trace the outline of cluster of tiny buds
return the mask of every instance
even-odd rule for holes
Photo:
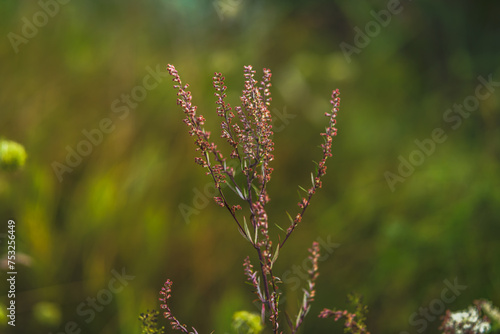
[[[336,122],[336,118],[340,103],[339,90],[337,89],[332,92],[332,98],[330,102],[332,106],[331,112],[326,112],[324,116],[329,117],[329,125],[326,129],[325,133],[320,134],[325,137],[325,143],[321,145],[323,152],[323,159],[319,162],[318,167],[318,175],[319,177],[323,176],[326,172],[326,159],[332,156],[331,149],[333,136],[337,136]]]
[[[169,279],[167,279],[160,291],[160,296],[159,301],[161,302],[160,306],[164,311],[163,315],[166,319],[170,321],[171,328],[175,330],[179,330],[185,333],[197,333],[196,329],[193,328],[193,332],[189,332],[186,327],[186,325],[181,324],[173,315],[168,305],[168,300],[171,296],[171,289],[173,282]]]
[[[319,275],[318,268],[318,263],[320,255],[320,247],[319,243],[314,241],[312,247],[308,249],[310,254],[308,257],[312,264],[312,267],[307,271],[309,275],[308,285],[307,289],[304,289],[304,295],[300,311],[296,321],[295,327],[295,331],[291,332],[294,333],[299,328],[310,309],[316,293],[315,288],[316,280]]]
[[[308,257],[312,264],[312,268],[308,270],[308,273],[310,277],[311,285],[310,287],[311,297],[314,297],[315,293],[314,288],[315,284],[315,280],[316,280],[319,274],[318,269],[318,263],[320,255],[320,247],[319,243],[315,241],[310,249],[307,249],[310,253],[309,257]]]
[[[351,314],[346,310],[342,310],[334,311],[327,309],[323,309],[325,310],[321,311],[319,317],[322,318],[326,318],[334,316],[334,320],[337,321],[344,316],[347,320],[348,318],[348,322],[350,325],[355,317],[355,314]]]
[[[317,317],[322,318],[327,318],[334,317],[334,321],[338,321],[340,319],[344,318],[345,320],[344,325],[347,333],[348,328],[349,332],[363,334],[371,334],[366,330],[365,326],[360,326],[355,320],[356,314],[348,312],[347,310],[336,310],[338,311],[331,310],[324,308]]]
[[[307,195],[300,200],[297,204],[301,210],[295,217],[287,230],[287,233],[284,241],[279,245],[281,247],[295,228],[301,221],[305,211],[309,205],[312,197],[316,192],[316,190],[322,187],[321,177],[323,177],[326,173],[326,160],[332,156],[331,150],[333,137],[337,135],[336,122],[336,118],[340,103],[340,93],[338,89],[332,91],[332,97],[330,101],[332,108],[330,112],[326,112],[325,116],[329,118],[329,123],[325,132],[320,134],[324,137],[324,142],[321,146],[323,153],[322,159],[318,163],[316,175],[311,174],[311,187],[307,190],[301,188]]]
[[[243,264],[244,268],[244,272],[247,277],[247,279],[253,286],[255,290],[255,293],[258,294],[260,300],[264,303],[264,298],[261,293],[259,282],[257,278],[257,272],[253,270],[253,266],[250,261],[249,257],[247,256],[244,261]]]

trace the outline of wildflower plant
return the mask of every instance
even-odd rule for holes
[[[326,308],[321,311],[319,315],[320,318],[328,318],[333,317],[335,322],[342,319],[344,320],[344,333],[361,334],[371,334],[367,331],[367,327],[365,323],[366,317],[368,310],[366,305],[363,305],[361,296],[354,294],[350,294],[348,297],[349,303],[355,307],[355,312],[351,313],[346,310],[331,310]]]
[[[259,334],[262,332],[263,328],[259,315],[254,314],[246,311],[239,311],[234,313],[233,318],[232,327],[236,334]]]
[[[261,311],[260,322],[269,326],[273,333],[283,333],[280,324],[282,320],[279,309],[282,292],[279,288],[280,278],[275,274],[274,267],[280,252],[296,228],[300,224],[313,196],[322,185],[321,179],[326,173],[326,160],[332,156],[331,150],[333,137],[337,134],[336,119],[340,101],[338,89],[333,91],[331,98],[332,110],[325,113],[328,123],[325,132],[321,133],[324,142],[321,144],[322,156],[314,173],[311,173],[311,185],[307,188],[299,187],[302,192],[297,211],[293,217],[287,212],[289,219],[289,226],[276,240],[272,239],[269,232],[269,222],[266,207],[270,200],[267,189],[273,172],[272,164],[274,148],[271,111],[271,71],[265,68],[259,82],[255,77],[256,71],[250,66],[244,66],[244,86],[240,99],[241,105],[233,107],[226,101],[227,91],[222,74],[217,72],[213,77],[213,86],[215,90],[217,116],[221,118],[221,132],[220,137],[226,141],[230,149],[229,160],[211,139],[211,133],[204,128],[205,119],[203,115],[197,113],[188,84],[183,84],[174,65],[168,65],[168,72],[172,76],[177,95],[177,103],[185,114],[184,121],[189,129],[189,134],[194,137],[198,155],[194,161],[207,170],[206,174],[211,176],[218,193],[214,198],[216,203],[227,210],[234,221],[239,232],[255,251],[259,262],[255,267],[247,256],[243,263],[245,276],[257,296]],[[309,250],[309,258],[313,265],[308,272],[309,277],[298,314],[293,319],[285,312],[285,318],[292,334],[298,331],[310,309],[315,296],[315,283],[318,276],[319,243],[314,242]],[[165,316],[173,329],[186,333],[197,333],[194,328],[190,331],[174,317],[166,302],[170,297],[172,281],[168,280],[162,290],[160,299]],[[236,203],[231,203],[227,191],[233,191],[240,200]],[[248,210],[248,215],[239,212],[244,207]]]
[[[21,169],[24,166],[27,156],[25,149],[22,145],[16,142],[0,138],[0,170],[13,171]]]
[[[473,306],[469,306],[468,309],[456,312],[452,312],[448,309],[444,317],[442,317],[443,321],[440,329],[444,330],[443,334],[469,334],[492,333],[500,333],[500,311],[488,301],[484,300],[476,300]]]
[[[146,313],[142,313],[139,318],[139,319],[142,323],[142,330],[141,334],[165,334],[164,327],[159,327],[158,322],[158,315],[159,315],[158,311],[152,310],[154,311],[147,311]]]

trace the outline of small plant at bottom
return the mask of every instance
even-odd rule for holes
[[[163,325],[162,327],[158,327],[158,319],[159,312],[155,310],[151,311],[148,310],[146,313],[142,313],[139,318],[139,319],[142,323],[142,330],[141,334],[163,334],[165,333]]]
[[[24,166],[27,156],[26,152],[23,146],[16,142],[0,138],[0,169],[8,171],[14,171],[20,169]]]
[[[351,313],[346,310],[336,310],[324,309],[319,315],[320,318],[327,318],[334,317],[334,321],[339,321],[337,320],[344,319],[345,333],[360,334],[371,334],[367,330],[367,328],[365,324],[366,316],[368,309],[366,305],[363,305],[361,296],[354,294],[350,294],[348,297],[349,303],[355,307],[356,311],[353,313]]]
[[[322,187],[322,179],[327,170],[326,161],[332,154],[331,150],[333,138],[337,133],[336,118],[340,103],[339,90],[333,90],[330,102],[332,106],[331,110],[324,113],[328,121],[325,131],[320,134],[324,140],[321,146],[322,155],[311,176],[311,185],[307,187],[299,187],[300,199],[297,212],[292,216],[287,212],[289,223],[287,229],[275,224],[283,233],[274,241],[269,234],[269,223],[266,207],[270,200],[267,189],[273,170],[271,163],[274,159],[274,147],[272,125],[272,116],[270,111],[271,95],[271,70],[264,69],[261,81],[255,80],[255,70],[250,66],[244,66],[244,86],[240,99],[241,105],[232,108],[226,101],[226,87],[221,73],[215,73],[213,79],[216,101],[216,111],[221,120],[221,138],[226,141],[229,147],[229,159],[220,151],[215,143],[210,139],[211,133],[204,128],[205,119],[203,115],[197,113],[188,84],[183,84],[177,71],[174,66],[168,64],[168,72],[172,76],[177,94],[177,103],[185,114],[184,122],[189,128],[189,134],[194,137],[196,149],[199,153],[194,162],[206,169],[206,174],[211,176],[218,193],[214,198],[216,204],[226,209],[234,221],[239,232],[255,251],[259,262],[255,268],[248,256],[243,263],[245,276],[256,294],[261,311],[259,318],[260,326],[267,325],[275,334],[282,333],[282,316],[279,308],[282,292],[279,287],[281,281],[274,271],[274,267],[280,252],[303,219],[305,213],[318,189]],[[285,312],[285,322],[292,334],[297,333],[309,311],[314,300],[320,253],[318,242],[314,242],[309,250],[312,267],[308,272],[308,279],[297,315],[292,318]],[[191,332],[173,316],[167,302],[170,296],[172,282],[168,279],[161,291],[162,309],[172,328],[185,333],[198,333],[193,327]],[[244,320],[244,313],[240,313],[233,324],[240,330],[245,323],[247,333],[258,333],[262,328],[255,326],[255,317]],[[359,331],[354,333],[367,333],[363,322],[365,309],[359,309],[356,321],[350,323],[350,328]],[[227,191],[231,191],[239,198],[239,202],[231,203]],[[246,215],[241,211],[244,207],[248,210]]]
[[[167,280],[164,285],[161,289],[160,293],[161,297],[159,299],[161,303],[161,307],[164,311],[163,315],[166,319],[170,321],[171,328],[175,330],[179,330],[184,333],[193,334],[198,334],[197,330],[193,326],[192,328],[193,332],[190,332],[185,324],[181,324],[172,313],[169,307],[167,302],[171,297],[171,288],[172,284],[173,284],[171,280]]]
[[[500,333],[500,311],[488,301],[484,300],[476,300],[474,305],[465,310],[454,312],[447,310],[440,329],[444,330],[443,334],[471,334],[494,333]]]
[[[263,331],[263,327],[260,320],[260,315],[256,314],[245,311],[239,311],[234,313],[233,317],[232,328],[236,334],[259,334]]]

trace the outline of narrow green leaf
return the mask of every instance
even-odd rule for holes
[[[260,192],[259,188],[254,184],[252,182],[251,185],[255,192],[256,196],[258,196]]]
[[[315,184],[313,173],[311,173],[311,179],[313,188]]]
[[[244,196],[238,187],[236,187],[235,190],[239,197],[243,200],[245,200],[246,197]]]
[[[257,224],[255,224],[254,229],[254,244],[258,243],[257,242],[258,236],[258,229]]]
[[[245,234],[242,229],[238,226],[238,230],[245,240],[250,241]]]
[[[246,233],[248,237],[248,241],[252,242],[251,241],[251,235],[249,230],[248,225],[246,221],[246,217],[244,215],[243,219],[244,217],[244,225],[245,233]]]
[[[271,266],[271,270],[273,266],[279,255],[279,249],[280,251],[279,244],[276,248],[274,255],[271,261],[271,265],[270,268]]]
[[[304,294],[303,295],[303,305],[306,305],[307,303],[307,299],[309,294],[307,290],[303,289]]]
[[[229,182],[224,183],[235,193],[237,193],[234,187],[230,184],[229,183]]]
[[[261,283],[260,276],[257,276],[257,291],[258,295],[262,297],[262,293],[260,283]]]
[[[295,324],[296,328],[299,324],[300,319],[303,312],[302,307],[298,310],[300,311],[298,312]]]
[[[308,314],[311,308],[311,305],[309,304],[305,312],[304,318],[305,317],[308,315]]]
[[[299,185],[298,187],[303,191],[306,193],[308,193],[308,191],[304,188]]]
[[[285,232],[283,228],[281,226],[276,223],[275,222],[275,226],[280,230],[283,232]]]

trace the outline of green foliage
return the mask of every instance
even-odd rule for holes
[[[0,328],[2,327],[6,327],[9,320],[9,318],[7,318],[7,307],[4,303],[0,303]]]
[[[366,316],[368,312],[368,308],[367,305],[363,304],[362,296],[355,293],[353,293],[348,295],[348,300],[351,305],[355,307],[355,312],[353,313],[357,316],[355,318],[358,325],[361,330],[357,331],[353,331],[347,330],[350,328],[346,328],[346,333],[365,333],[366,331],[366,327],[367,327],[365,323],[366,319]]]
[[[19,169],[23,167],[25,163],[27,156],[25,149],[22,145],[13,141],[8,140],[0,139],[0,169],[8,171],[14,171]]]
[[[348,294],[348,300],[351,305],[355,307],[354,314],[346,310],[329,309],[325,309],[320,313],[319,318],[328,318],[333,317],[335,321],[342,320],[344,321],[344,332],[354,334],[370,334],[365,323],[368,310],[367,306],[362,303],[362,297],[356,294]]]
[[[159,312],[155,310],[149,311],[149,310],[145,313],[141,313],[140,317],[139,315],[139,320],[143,322],[142,323],[141,329],[142,328],[141,334],[163,334],[165,333],[165,329],[163,326],[159,328],[158,322],[157,324]]]
[[[232,327],[234,331],[238,334],[258,334],[262,332],[263,328],[259,314],[252,313],[245,311],[239,311],[234,313],[233,318]]]
[[[39,323],[53,326],[57,326],[61,323],[62,315],[61,308],[58,304],[50,302],[40,302],[34,305],[33,312],[35,317]]]
[[[488,318],[490,321],[491,329],[492,333],[500,333],[500,312],[499,308],[495,306],[489,301],[484,301],[482,305],[481,306],[484,313]]]
[[[466,309],[454,312],[447,310],[442,322],[440,329],[444,330],[443,334],[478,334],[482,333],[499,334],[500,312],[498,308],[492,305],[491,301],[483,300],[476,300],[473,305],[470,306]]]

